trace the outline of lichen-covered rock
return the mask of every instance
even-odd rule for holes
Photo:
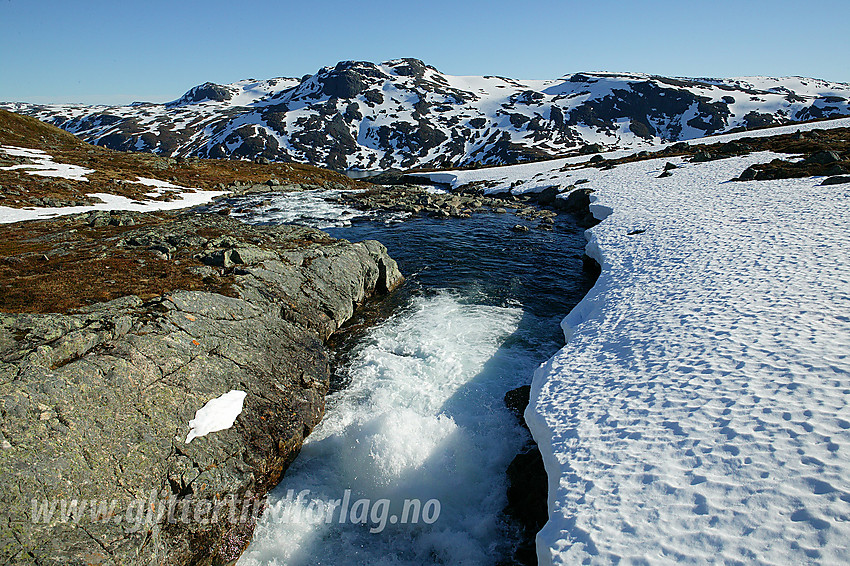
[[[304,438],[322,417],[329,380],[329,359],[323,343],[369,295],[390,292],[403,280],[396,265],[378,242],[349,243],[330,239],[318,231],[292,227],[251,227],[212,214],[163,215],[160,224],[128,227],[114,237],[144,258],[159,251],[150,248],[158,241],[171,248],[178,262],[198,250],[228,250],[233,266],[204,267],[208,277],[229,277],[233,297],[202,290],[176,290],[145,300],[133,295],[59,314],[9,313],[0,315],[0,500],[7,521],[0,523],[0,562],[41,564],[156,564],[225,563],[236,558],[251,536],[251,519],[231,521],[225,507],[216,516],[195,510],[235,496],[237,502],[252,501],[275,485],[298,451]],[[233,427],[187,442],[188,423],[206,402],[234,389],[248,393]],[[75,500],[80,521],[62,521],[63,505]],[[191,500],[198,502],[184,523],[180,513]],[[161,502],[172,501],[177,512],[170,520]],[[233,235],[213,237],[218,229]],[[59,222],[67,229],[74,219]]]

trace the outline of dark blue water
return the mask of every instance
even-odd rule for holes
[[[332,236],[355,242],[372,239],[384,244],[407,279],[405,284],[381,311],[386,314],[387,307],[398,308],[417,295],[449,290],[469,301],[492,306],[519,306],[524,314],[521,326],[506,346],[522,340],[526,348],[538,351],[541,364],[564,344],[560,322],[588,291],[595,280],[595,274],[585,269],[582,261],[586,239],[572,216],[558,215],[552,230],[531,229],[527,232],[514,232],[511,228],[519,223],[534,226],[510,214],[481,213],[466,219],[443,219],[416,217],[403,222],[387,223],[358,219],[348,226],[323,229]],[[367,309],[353,324],[375,314]]]
[[[562,318],[587,292],[594,279],[581,268],[586,241],[581,228],[567,215],[558,216],[552,231],[531,229],[527,232],[515,232],[510,229],[518,223],[526,224],[511,214],[477,214],[468,219],[439,219],[420,217],[401,222],[387,224],[371,221],[356,221],[350,226],[324,229],[332,236],[356,242],[371,239],[382,241],[403,272],[417,289],[453,289],[477,295],[484,303],[500,305],[510,301],[518,303],[535,316]]]

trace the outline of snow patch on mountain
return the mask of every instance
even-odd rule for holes
[[[40,150],[10,146],[0,146],[0,151],[10,156],[30,159],[33,162],[0,167],[0,170],[12,170],[21,169],[33,175],[83,181],[88,181],[87,175],[95,171],[76,165],[54,162],[52,156]]]

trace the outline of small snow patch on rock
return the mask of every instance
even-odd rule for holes
[[[188,422],[190,430],[185,442],[189,443],[195,438],[202,437],[210,433],[228,429],[232,427],[237,417],[242,412],[246,391],[232,390],[227,393],[209,401],[195,413],[195,418]]]

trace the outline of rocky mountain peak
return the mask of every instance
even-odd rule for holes
[[[333,69],[326,68],[317,73],[316,78],[322,85],[322,93],[330,97],[349,99],[353,98],[367,90],[371,79],[379,80],[389,78],[375,64],[361,61],[346,61],[338,63]]]
[[[207,101],[220,102],[229,101],[233,96],[232,89],[227,86],[210,82],[206,82],[189,90],[178,100],[168,104],[168,106],[175,106],[198,103]]]
[[[415,58],[401,58],[378,64],[366,61],[343,61],[300,79],[247,80],[227,85],[208,83],[195,87],[173,104],[116,107],[10,104],[0,106],[51,122],[93,143],[123,150],[148,151],[173,156],[225,157],[311,163],[337,169],[376,169],[506,164],[569,154],[591,144],[606,149],[643,147],[743,129],[850,114],[850,85],[797,77],[785,78],[753,77],[725,79],[666,77],[636,73],[580,72],[549,80],[521,80],[496,76],[450,76]]]
[[[434,67],[428,66],[421,60],[413,58],[402,58],[385,62],[384,65],[393,69],[395,74],[401,76],[410,76],[419,78],[423,77],[427,68],[437,71]]]

